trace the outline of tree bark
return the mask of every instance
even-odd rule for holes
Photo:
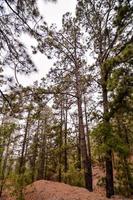
[[[58,177],[58,181],[61,182],[62,180],[62,169],[61,165],[62,163],[62,143],[63,129],[63,103],[61,98],[61,119],[60,123],[59,138],[59,164]]]
[[[2,194],[5,183],[6,179],[5,181],[6,177],[6,172],[7,168],[6,170],[7,166],[8,158],[9,154],[8,156],[9,152],[9,148],[11,140],[11,136],[9,136],[8,143],[7,142],[6,152],[4,158],[1,172],[0,183],[0,196],[1,198]]]
[[[24,137],[22,145],[21,155],[20,160],[18,172],[19,174],[23,174],[24,170],[25,160],[24,155],[26,146],[28,131],[29,126],[29,122],[30,112],[32,111],[28,110],[28,116],[27,114],[26,124]]]
[[[40,126],[39,119],[38,121],[37,128],[36,132],[34,136],[33,143],[33,154],[31,162],[31,177],[33,183],[35,179],[36,164],[36,162],[38,151],[38,134]]]
[[[113,171],[113,166],[112,157],[112,153],[111,148],[110,150],[108,146],[108,151],[107,149],[105,157],[106,173],[106,197],[109,198],[114,195],[114,188]],[[108,101],[106,85],[106,77],[104,80],[104,84],[102,85],[103,87],[102,86],[103,96],[103,108],[104,114],[103,112],[104,121],[103,121],[105,129],[108,131],[111,131],[108,128],[110,127],[110,123],[108,117],[109,112],[108,109]],[[106,132],[107,133],[103,133],[105,134],[104,139],[105,145],[106,143],[106,138],[108,137],[108,133]]]
[[[41,139],[42,143],[41,141],[41,147],[39,157],[39,161],[38,174],[37,179],[40,180],[45,178],[45,165],[46,151],[46,133],[47,129],[46,128],[47,124],[47,120],[45,118],[44,123],[44,124],[41,135],[42,135]]]
[[[87,145],[88,149],[87,147],[88,152],[87,150],[88,155],[89,163],[90,179],[90,183],[92,184],[92,161],[91,152],[90,137],[89,133],[90,133],[88,125],[87,108],[86,110],[87,106],[86,103],[86,99],[84,95],[84,104],[85,110],[84,109],[85,113],[86,128],[86,133]]]
[[[86,143],[85,133],[83,119],[82,102],[82,94],[80,86],[80,77],[79,68],[76,64],[75,74],[76,80],[76,84],[77,100],[78,109],[79,125],[79,131],[81,143],[80,142],[81,146],[82,163],[83,164],[85,180],[85,185],[86,187],[89,191],[93,191],[92,176],[92,172],[90,166],[90,161],[88,157]]]
[[[64,158],[64,172],[66,173],[68,169],[68,161],[67,148],[67,125],[68,121],[67,123],[68,117],[68,110],[67,105],[68,107],[67,103],[68,99],[67,101],[67,94],[66,96],[66,102],[65,115],[65,136],[64,134],[65,138],[65,145]]]
[[[113,172],[113,167],[112,158],[112,154],[111,150],[108,150],[106,153],[106,159],[105,157],[106,167],[106,194],[107,198],[111,198],[112,195],[114,195],[114,187]]]

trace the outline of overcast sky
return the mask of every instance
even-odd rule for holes
[[[39,6],[40,12],[44,17],[44,19],[49,25],[53,23],[56,23],[59,28],[61,28],[62,19],[62,15],[67,12],[72,12],[73,16],[75,13],[76,0],[58,0],[57,3],[54,3],[46,2],[42,0],[38,0],[38,4]],[[32,58],[35,64],[38,69],[38,73],[31,74],[30,76],[18,76],[19,83],[25,86],[33,83],[34,81],[39,80],[46,75],[46,74],[52,66],[53,62],[52,60],[48,60],[45,56],[39,53],[36,55],[32,56]],[[22,40],[28,49],[28,51],[31,55],[30,46],[36,42],[27,35],[23,35],[22,38]]]

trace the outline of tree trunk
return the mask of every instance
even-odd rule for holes
[[[67,95],[66,97],[66,102],[65,115],[65,136],[64,134],[65,138],[65,145],[64,158],[64,172],[66,173],[68,169],[68,159],[67,156],[68,158],[67,153],[67,125],[68,121],[67,123],[68,118],[68,114],[67,101]]]
[[[11,143],[11,138],[10,137],[12,136],[9,136],[8,143],[7,142],[6,152],[4,158],[1,172],[0,183],[0,198],[2,196],[3,188],[5,184],[6,174],[7,163],[9,151],[10,141]]]
[[[111,148],[110,150],[108,146],[108,151],[107,149],[105,157],[106,169],[106,197],[109,198],[114,195],[114,188],[113,171],[113,166],[112,157],[112,153]],[[105,81],[103,85],[103,111],[104,111],[103,115],[104,121],[103,121],[105,129],[105,130],[110,131],[109,129],[110,125],[110,123],[108,117],[108,112],[109,114],[108,107],[108,101],[106,85],[106,78],[103,80]],[[102,134],[106,134],[104,136],[104,141],[106,145],[106,139],[109,135],[108,136],[108,132]]]
[[[39,157],[39,164],[38,171],[38,175],[37,179],[40,180],[45,178],[45,165],[46,151],[46,133],[47,129],[46,128],[47,124],[47,120],[45,118],[45,122],[43,123],[45,123],[42,130],[42,136],[41,141],[42,139],[41,146]]]
[[[93,191],[92,178],[92,172],[90,166],[90,161],[88,157],[86,143],[84,127],[83,119],[82,102],[82,94],[80,86],[80,75],[79,68],[77,65],[75,70],[76,84],[77,100],[78,109],[79,125],[79,131],[81,143],[80,142],[81,146],[81,151],[83,167],[84,168],[85,184],[86,188],[90,191]]]
[[[28,116],[27,117],[25,130],[24,137],[22,145],[21,155],[20,160],[19,167],[19,171],[18,169],[19,174],[23,174],[24,170],[25,160],[24,155],[26,146],[28,131],[29,126],[29,122],[30,112],[32,111],[28,110]]]
[[[62,146],[62,142],[63,130],[63,103],[61,99],[61,119],[60,124],[61,122],[60,126],[59,135],[59,164],[58,177],[58,181],[61,182],[62,180],[62,170],[61,166],[62,162],[62,148],[61,150]]]
[[[111,198],[112,195],[114,195],[114,188],[113,173],[113,169],[112,158],[112,154],[111,150],[108,150],[106,153],[106,159],[105,157],[106,167],[106,194],[107,198]]]
[[[81,169],[81,161],[82,163],[81,158],[81,142],[80,131],[77,137],[77,150],[78,156],[77,154],[78,158],[78,163],[77,167],[80,171]]]
[[[86,143],[85,136],[84,127],[83,120],[82,105],[82,101],[80,96],[78,99],[78,106],[79,122],[79,131],[81,136],[80,140],[81,138],[81,149],[82,159],[84,170],[85,180],[85,184],[86,188],[90,191],[93,191],[92,184],[92,172],[90,168],[90,162],[88,157]]]
[[[31,162],[31,175],[32,183],[35,179],[35,175],[36,167],[36,162],[38,151],[38,135],[40,126],[39,119],[38,121],[37,128],[36,132],[34,136],[33,143],[33,154]]]
[[[77,154],[77,164],[76,165],[77,169],[81,170],[82,166],[81,168],[82,165],[81,156],[82,158],[81,153],[81,143],[80,145],[81,142],[79,128],[77,131],[77,128],[76,128],[75,132],[76,130],[76,140]],[[79,127],[79,122],[77,121],[79,121],[78,118],[78,113],[75,118],[76,118],[75,127],[76,127],[77,127],[77,126],[78,124],[78,127]]]
[[[86,133],[87,145],[88,149],[87,147],[88,152],[87,150],[88,155],[89,163],[90,179],[92,179],[92,163],[91,152],[90,137],[89,133],[90,133],[88,125],[87,108],[86,110],[87,106],[86,103],[86,99],[84,95],[84,104],[85,110],[84,109],[85,113],[86,128]],[[90,180],[90,183],[92,183],[92,180]]]

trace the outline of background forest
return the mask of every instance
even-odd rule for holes
[[[133,24],[133,0],[77,0],[76,11],[75,17],[72,17],[71,13],[65,13],[62,18],[62,28],[59,30],[54,24],[49,27],[39,12],[36,0],[0,0],[0,86],[1,84],[0,95],[0,197],[6,188],[11,189],[18,199],[22,199],[22,191],[25,186],[37,180],[43,179],[64,182],[73,185],[85,187],[91,192],[95,187],[93,177],[93,172],[95,168],[99,168],[100,173],[97,181],[97,185],[106,188],[106,196],[109,198],[115,194],[120,194],[125,196],[129,196],[133,195],[133,95],[133,38],[132,34]],[[19,84],[17,74],[23,74],[27,75],[38,70],[32,60],[32,56],[28,54],[26,48],[22,42],[20,37],[22,33],[26,33],[36,40],[36,45],[32,45],[32,53],[36,55],[39,51],[49,59],[54,59],[54,65],[46,76],[40,80],[38,80],[31,86],[25,87]],[[5,69],[13,69],[14,77],[8,76],[3,73]]]

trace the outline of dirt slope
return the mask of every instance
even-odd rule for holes
[[[27,200],[108,200],[105,196],[105,191],[100,189],[100,188],[95,189],[94,192],[90,192],[87,190],[86,189],[72,186],[62,183],[49,181],[41,180],[42,181],[37,181],[30,185],[26,187],[25,191],[24,192],[24,199]],[[5,193],[5,194],[0,200],[16,200],[16,198],[9,195],[9,193]],[[132,198],[128,199],[118,196],[114,196],[116,197],[112,197],[112,200],[133,200]]]
[[[50,181],[46,181],[42,180],[43,181],[38,181],[33,183],[32,185],[28,186],[25,192],[25,200],[91,200],[89,199],[103,200],[103,198],[102,197],[98,197],[97,194],[93,193],[89,193],[86,189],[82,188],[75,187],[62,183],[54,182]]]
[[[107,198],[105,198],[105,194],[96,191],[94,192],[88,192],[86,189],[72,186],[62,183],[40,180],[42,181],[37,181],[27,187],[25,191],[25,200],[107,200]],[[124,199],[119,197],[113,197],[113,199],[118,200],[126,200],[124,197]]]

